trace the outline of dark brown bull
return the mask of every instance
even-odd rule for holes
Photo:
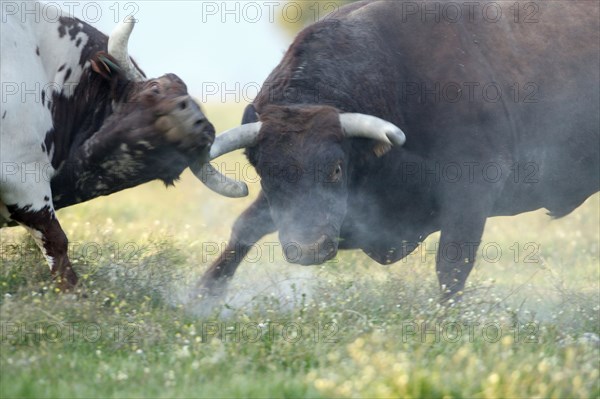
[[[555,217],[567,215],[599,189],[599,7],[597,2],[478,2],[472,14],[468,7],[458,20],[450,21],[427,10],[442,8],[447,3],[388,1],[358,2],[301,31],[246,113],[241,128],[227,133],[229,145],[211,149],[212,157],[245,146],[248,158],[261,177],[262,190],[255,202],[236,220],[228,247],[203,277],[200,289],[219,294],[221,283],[231,276],[251,246],[268,233],[277,231],[289,262],[315,265],[334,257],[338,249],[360,248],[380,264],[392,263],[411,253],[430,233],[442,230],[436,270],[445,298],[462,291],[473,265],[487,217],[498,215],[514,215],[544,207]],[[406,145],[390,148],[390,144],[403,144],[402,133],[382,121],[389,121],[406,132]],[[492,7],[501,14],[482,13]]]

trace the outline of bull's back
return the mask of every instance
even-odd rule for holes
[[[410,76],[409,81],[424,82],[429,90],[439,83],[441,92],[437,104],[415,106],[415,114],[433,123],[425,124],[427,144],[441,143],[429,156],[444,161],[476,160],[479,155],[482,162],[495,162],[503,173],[504,187],[496,204],[495,214],[513,214],[544,207],[557,216],[563,216],[577,207],[590,195],[598,191],[600,182],[600,95],[599,34],[600,2],[481,2],[472,15],[464,15],[456,24],[411,19],[406,13],[406,3],[372,4],[373,9],[380,7],[378,18],[390,8],[408,23],[399,25],[399,36],[408,37],[411,32],[414,40],[402,40],[401,50],[407,59],[403,66]],[[451,91],[444,93],[444,88],[450,87],[455,81],[463,88],[475,87],[473,101],[464,98],[454,104]]]
[[[48,106],[49,97],[42,98],[41,92],[49,81],[41,58],[38,54],[40,50],[37,43],[37,35],[31,23],[21,23],[17,16],[7,15],[7,21],[3,23],[1,41],[1,80],[3,84],[3,99],[0,105],[0,116],[2,120],[0,127],[0,154],[4,163],[16,162],[23,163],[38,161],[43,154],[42,147],[46,132],[52,125],[51,113]],[[7,169],[3,167],[2,174]],[[4,178],[0,182],[5,182]]]
[[[563,123],[556,125],[557,120],[572,122],[578,119],[591,121],[578,127],[598,130],[597,115],[589,115],[588,110],[598,110],[600,91],[599,41],[600,3],[552,1],[536,3],[526,2],[477,2],[473,12],[467,12],[464,4],[462,15],[453,23],[449,21],[445,3],[433,4],[427,2],[383,1],[367,4],[346,16],[348,26],[356,26],[365,40],[379,45],[378,53],[371,68],[388,72],[382,64],[396,66],[394,77],[402,84],[393,86],[399,105],[416,111],[456,113],[460,118],[457,123],[479,123],[479,114],[468,109],[499,111],[504,115],[496,118],[503,123],[511,122],[523,135],[515,140],[559,139],[565,133],[548,138],[548,133],[567,126]],[[411,97],[409,85],[418,84],[418,94]],[[381,73],[381,83],[392,83]],[[373,56],[357,54],[356,58]],[[456,93],[455,87],[465,92]],[[474,96],[469,98],[469,88]],[[539,125],[546,129],[535,129]],[[419,7],[416,13],[412,7]],[[572,131],[566,134],[580,134]]]

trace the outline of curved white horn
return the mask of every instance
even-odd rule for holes
[[[128,41],[135,24],[135,19],[131,16],[129,16],[115,28],[108,39],[108,54],[112,56],[123,70],[128,78],[134,81],[142,81],[146,79],[144,77],[134,65],[129,56],[128,51]]]
[[[261,121],[238,126],[227,131],[217,136],[210,150],[210,158],[211,160],[233,151],[251,146],[255,144],[259,132],[262,125]]]
[[[190,168],[196,177],[200,180],[210,189],[222,195],[233,198],[243,197],[248,195],[248,186],[244,183],[227,177],[223,175],[212,166],[209,162],[218,157],[233,151],[251,146],[255,143],[261,126],[261,122],[257,122],[239,126],[229,130],[217,136],[210,150],[208,160],[201,160],[190,166]]]
[[[189,167],[197,178],[203,182],[208,188],[217,193],[230,198],[238,198],[247,196],[249,192],[246,183],[231,179],[223,175],[208,162],[199,161]]]
[[[377,117],[370,115],[355,113],[345,113],[340,115],[339,119],[346,136],[349,137],[359,137],[377,140],[385,144],[402,146],[406,140],[405,135],[400,128],[393,124]]]

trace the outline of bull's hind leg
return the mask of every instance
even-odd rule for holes
[[[17,173],[9,176],[3,176],[3,185],[1,195],[2,202],[6,204],[7,216],[27,229],[41,250],[45,257],[59,289],[65,291],[75,286],[78,280],[68,258],[68,240],[56,217],[52,202],[50,184],[42,176],[30,175],[23,175]],[[23,176],[23,179],[14,179],[18,176]]]
[[[220,256],[209,268],[202,277],[198,285],[198,294],[203,295],[216,296],[220,295],[226,286],[227,280],[233,276],[237,268],[248,252],[256,242],[266,235],[275,231],[275,228],[270,215],[268,203],[261,193],[255,201],[236,221],[234,225],[228,246]]]

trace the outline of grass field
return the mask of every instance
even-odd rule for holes
[[[518,397],[599,398],[600,269],[600,196],[596,194],[570,216],[552,221],[542,210],[514,217],[489,219],[483,239],[485,249],[471,275],[464,301],[449,309],[438,306],[433,249],[439,235],[433,235],[412,256],[388,267],[379,266],[357,251],[344,252],[326,265],[306,268],[285,263],[275,236],[267,237],[241,266],[223,302],[211,303],[191,297],[191,287],[226,243],[233,221],[253,199],[231,200],[212,193],[187,172],[175,188],[167,189],[157,182],[59,211],[59,218],[71,241],[71,257],[87,296],[57,294],[50,282],[50,275],[34,244],[20,228],[2,229],[0,280],[0,397],[124,397],[356,397],[513,398]],[[243,106],[206,106],[206,112],[219,131],[236,125]],[[226,159],[231,168],[238,164],[237,175],[253,176],[239,152]],[[251,183],[251,198],[258,192],[258,185]]]

